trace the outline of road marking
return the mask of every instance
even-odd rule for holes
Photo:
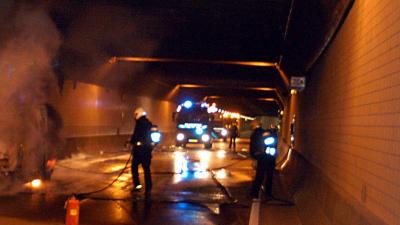
[[[252,205],[251,208],[249,223],[249,225],[259,225],[260,206],[260,199],[253,199]]]
[[[238,155],[245,159],[247,158],[247,156],[241,153],[238,153]]]

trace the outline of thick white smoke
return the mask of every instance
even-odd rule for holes
[[[55,25],[45,10],[35,7],[10,7],[14,12],[8,14],[11,15],[7,22],[12,24],[5,39],[0,46],[0,153],[8,153],[13,168],[17,167],[16,160],[18,157],[18,149],[22,149],[23,166],[23,176],[31,175],[38,172],[38,166],[44,160],[43,156],[54,143],[50,143],[49,138],[48,123],[53,122],[47,118],[48,107],[46,107],[49,97],[57,87],[55,78],[51,68],[52,60],[60,44],[60,37]],[[22,144],[23,148],[19,148]]]

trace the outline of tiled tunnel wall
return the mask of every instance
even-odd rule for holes
[[[342,197],[345,202],[359,213],[365,212],[378,218],[386,224],[400,224],[400,23],[400,0],[384,0],[380,1],[366,0],[356,1],[345,22],[335,38],[308,77],[306,90],[299,95],[299,106],[298,111],[296,148],[309,162],[313,164],[325,179],[328,188],[336,191]],[[345,220],[341,222],[335,221],[333,214],[337,211],[339,199],[331,201],[326,201],[319,199],[321,206],[332,220],[334,224],[344,224]],[[367,223],[373,224],[380,223],[372,220]],[[319,187],[323,192],[324,187],[321,183]],[[356,222],[361,224],[365,222]]]

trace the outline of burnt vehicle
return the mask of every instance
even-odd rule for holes
[[[177,124],[176,146],[182,146],[184,147],[188,144],[203,144],[205,149],[211,149],[214,139],[217,138],[216,134],[214,133],[211,121],[212,121],[212,115],[208,113],[207,108],[204,104],[200,103],[194,103],[188,100],[178,106],[177,110],[174,114],[174,120]]]
[[[60,133],[62,125],[62,121],[60,116],[56,110],[49,104],[45,104],[31,109],[29,113],[30,117],[18,124],[14,124],[10,129],[7,134],[0,136],[0,177],[4,182],[5,185],[18,182],[23,183],[29,182],[33,186],[40,185],[41,181],[50,179],[56,164],[56,158],[58,150],[62,147],[63,142]]]

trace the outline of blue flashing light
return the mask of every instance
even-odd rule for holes
[[[188,109],[192,107],[193,105],[194,104],[190,101],[188,100],[184,102],[183,105],[184,107]]]
[[[276,148],[272,147],[267,147],[265,151],[266,153],[267,154],[273,156],[275,156],[277,151]]]
[[[195,129],[195,133],[198,135],[199,135],[203,134],[204,130],[200,127],[198,127]]]
[[[271,156],[275,156],[276,152],[276,148],[270,148],[270,154]]]
[[[183,177],[184,179],[189,177],[189,175],[188,171],[182,171],[181,175],[182,179]]]
[[[273,137],[268,137],[264,139],[264,144],[267,145],[271,145],[275,143],[275,138]]]
[[[161,133],[157,131],[153,132],[152,132],[150,136],[151,136],[151,138],[152,142],[157,143],[159,143],[161,140]]]

